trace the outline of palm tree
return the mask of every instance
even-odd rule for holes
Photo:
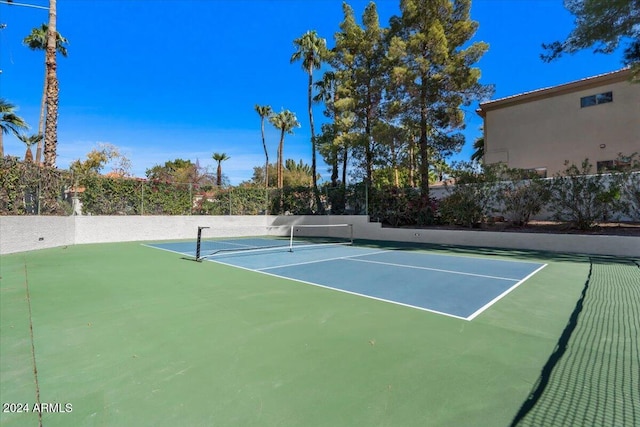
[[[484,137],[478,137],[475,141],[473,145],[473,147],[475,150],[471,157],[471,160],[481,162],[484,156],[485,152],[485,150]]]
[[[20,130],[28,129],[28,125],[22,118],[15,114],[16,108],[14,105],[1,98],[0,99],[0,159],[4,157],[3,144],[3,135],[10,132],[17,136],[18,136]]]
[[[217,163],[216,184],[218,187],[222,186],[222,173],[221,162],[224,161],[228,160],[230,157],[225,153],[214,153],[212,157]]]
[[[325,116],[333,119],[333,123],[329,124],[323,124],[321,134],[316,142],[318,150],[325,159],[325,162],[329,163],[331,167],[331,186],[336,188],[338,176],[338,147],[336,140],[340,132],[337,125],[338,119],[338,113],[334,102],[338,100],[337,89],[336,90],[337,82],[335,72],[329,71],[324,73],[321,79],[313,84],[319,93],[313,98],[313,102],[322,102],[326,105]]]
[[[27,135],[23,133],[15,136],[26,145],[26,149],[24,161],[27,162],[33,162],[33,155],[31,150],[31,146],[38,143],[44,138],[42,134]]]
[[[45,60],[47,74],[46,79],[46,108],[44,152],[44,165],[52,168],[56,168],[57,144],[58,109],[59,95],[59,89],[57,75],[57,42],[56,20],[57,18],[56,0],[49,0],[49,22],[47,36],[47,42]]]
[[[254,108],[259,115],[261,120],[261,127],[262,141],[265,154],[265,187],[268,188],[268,168],[269,162],[268,153],[265,140],[264,125],[264,119],[270,117],[273,113],[271,107],[267,105],[263,106],[260,106],[256,104]]]
[[[281,132],[280,140],[278,149],[277,168],[277,174],[278,188],[283,189],[283,150],[285,133],[293,134],[293,128],[300,127],[300,125],[294,113],[288,110],[283,110],[281,113],[270,115],[269,120],[274,127],[278,128]]]
[[[297,163],[292,159],[288,159],[284,161],[283,182],[287,182],[289,186],[310,186],[312,171],[310,165],[304,163],[302,159]]]
[[[48,24],[43,24],[39,27],[33,28],[30,34],[24,38],[23,43],[32,50],[37,50],[46,51],[48,32]],[[44,133],[44,127],[45,109],[47,89],[47,72],[45,68],[44,87],[41,102],[40,116],[38,130],[39,135]],[[67,48],[63,45],[68,44],[68,40],[56,32],[56,49],[63,57],[67,57]],[[40,164],[42,153],[42,139],[37,146],[35,160],[36,164]]]
[[[322,211],[317,185],[316,148],[315,133],[312,109],[313,95],[312,97],[313,79],[313,70],[321,68],[322,61],[328,57],[328,50],[326,46],[326,40],[318,36],[315,30],[308,31],[299,38],[295,39],[294,43],[296,50],[292,55],[290,61],[292,63],[301,60],[303,70],[308,73],[308,111],[310,123],[312,154],[313,188],[318,208]]]

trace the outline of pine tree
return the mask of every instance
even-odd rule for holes
[[[400,4],[401,16],[392,18],[389,56],[394,66],[391,76],[391,84],[395,86],[394,96],[404,107],[403,120],[407,125],[416,129],[419,135],[419,147],[420,188],[424,197],[429,195],[429,157],[431,151],[437,158],[460,150],[464,142],[463,135],[454,132],[464,127],[464,114],[461,107],[490,94],[490,88],[479,84],[480,70],[473,67],[487,50],[488,44],[481,42],[469,43],[479,25],[470,19],[470,0],[432,0],[428,2],[417,0],[402,0]]]
[[[373,130],[380,117],[381,105],[384,99],[385,77],[387,71],[385,62],[386,50],[385,42],[386,30],[379,25],[379,18],[375,3],[371,3],[366,7],[362,17],[363,25],[359,26],[355,21],[353,9],[345,3],[343,7],[344,20],[340,25],[341,31],[335,34],[336,42],[331,63],[334,68],[338,86],[337,90],[341,95],[334,108],[342,113],[343,119],[352,116],[353,120],[351,132],[358,133],[359,137],[351,136],[350,140],[355,142],[354,153],[361,156],[367,183],[371,184],[376,151],[376,143]]]
[[[558,41],[542,45],[547,52],[541,55],[544,60],[549,61],[559,57],[564,53],[573,53],[583,49],[593,47],[596,53],[611,53],[622,43],[628,43],[624,53],[624,60],[627,65],[640,66],[640,2],[636,0],[565,0],[565,6],[575,17],[576,26],[563,42]]]

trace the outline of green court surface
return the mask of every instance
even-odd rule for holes
[[[73,246],[1,256],[0,263],[0,420],[0,426],[337,426],[499,426],[640,425],[640,271],[638,261],[503,250],[421,247],[415,251],[549,264],[471,321],[428,312],[213,262],[192,262],[182,255],[133,243]],[[33,412],[33,404],[44,405],[48,412]]]

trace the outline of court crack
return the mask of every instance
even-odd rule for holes
[[[41,407],[40,391],[39,386],[37,365],[34,339],[33,326],[32,313],[30,292],[29,288],[28,271],[26,260],[25,258],[24,261],[25,289],[26,291],[27,302],[29,317],[29,327],[31,347],[32,360],[36,395],[36,404]],[[39,427],[42,427],[42,411],[38,411]]]

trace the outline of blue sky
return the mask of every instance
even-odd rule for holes
[[[299,63],[289,64],[294,39],[313,28],[332,46],[342,18],[341,0],[57,0],[58,31],[69,40],[69,56],[58,60],[60,91],[58,166],[64,168],[103,142],[115,145],[133,162],[132,174],[143,177],[147,168],[178,158],[188,159],[213,168],[212,152],[225,152],[231,157],[222,166],[232,185],[251,178],[254,167],[264,163],[259,118],[253,108],[255,104],[270,105],[276,112],[286,108],[296,113],[303,126],[285,138],[285,157],[311,162],[310,137],[306,101],[307,78]],[[573,17],[563,7],[563,0],[474,0],[471,17],[480,23],[474,40],[487,42],[491,47],[479,63],[483,83],[496,85],[493,99],[572,81],[622,68],[620,50],[611,55],[593,54],[590,50],[563,57],[549,64],[540,61],[541,43],[564,39],[573,26]],[[7,25],[0,33],[0,96],[17,105],[21,116],[37,131],[44,67],[44,53],[31,51],[21,43],[31,29],[47,21],[46,10],[0,4],[0,22]],[[451,160],[468,160],[481,123],[474,106],[466,108],[466,148]],[[383,27],[391,16],[399,14],[399,0],[381,0],[376,3]],[[23,156],[26,147],[9,134],[4,139],[5,154]],[[267,124],[267,143],[271,159],[275,159],[279,132]],[[349,2],[359,19],[368,1],[353,0]],[[47,7],[48,0],[14,0]],[[322,121],[322,106],[314,109],[315,121]],[[324,166],[318,170],[328,179]]]

